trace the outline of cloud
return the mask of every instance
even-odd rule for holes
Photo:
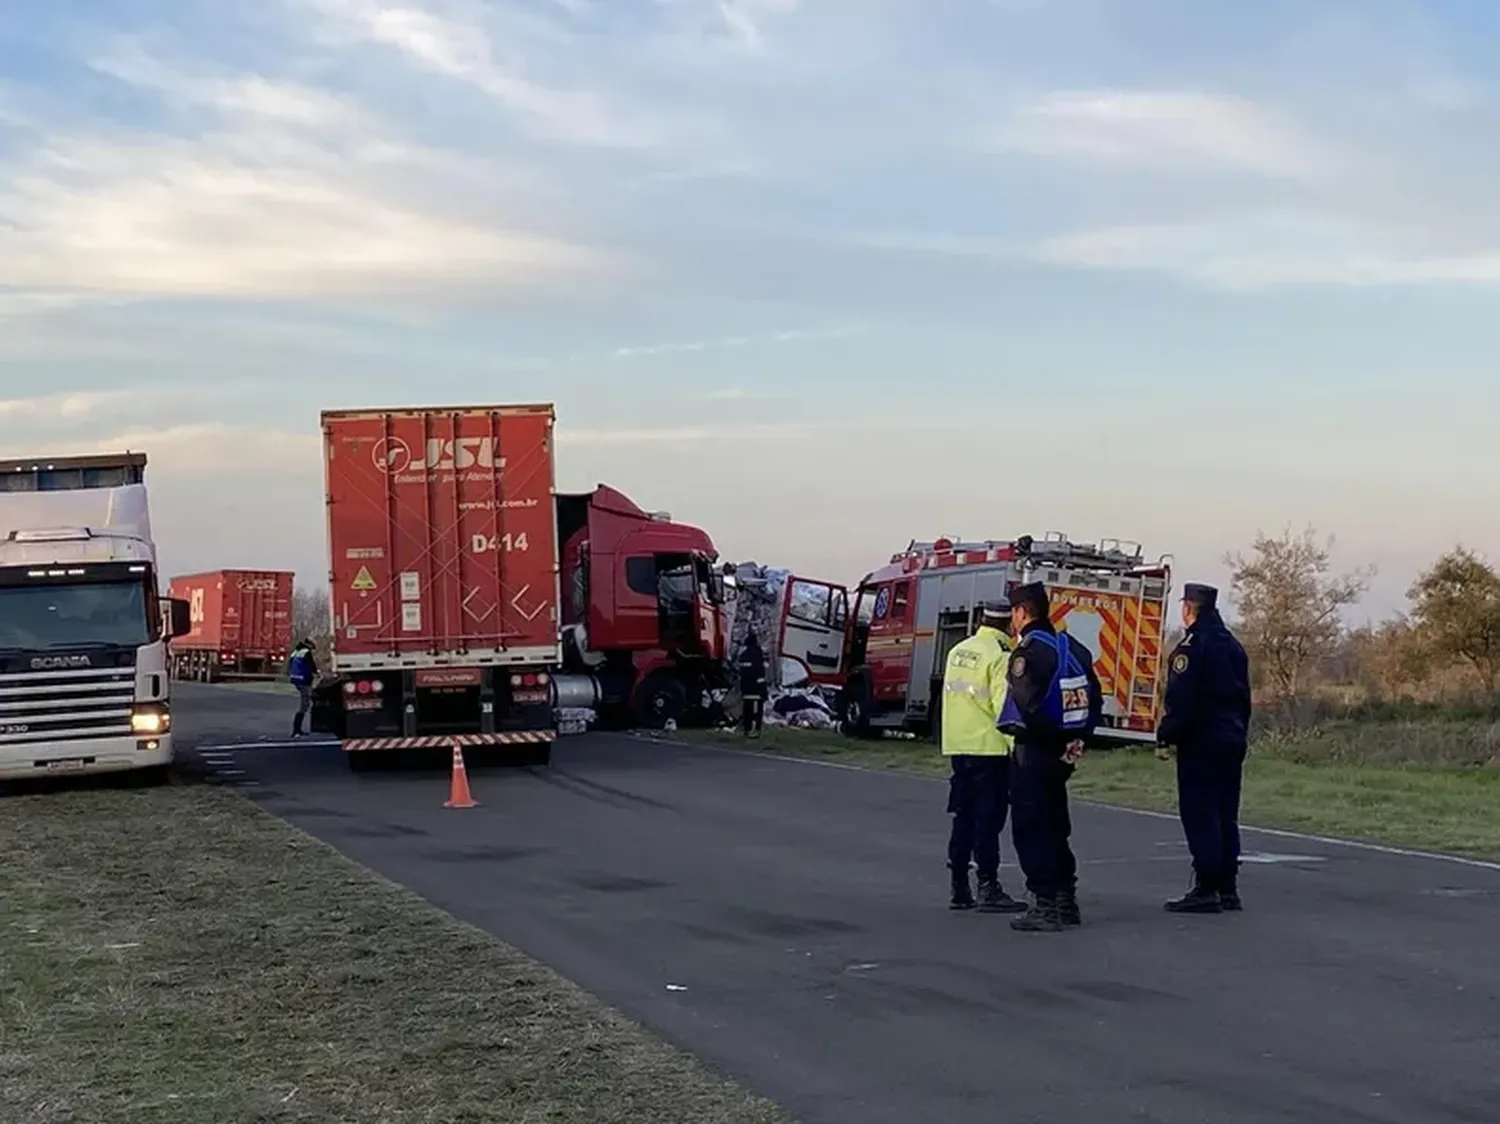
[[[1049,263],[1088,268],[1164,273],[1208,287],[1249,290],[1276,286],[1461,284],[1486,285],[1500,283],[1500,248],[1476,253],[1445,252],[1424,245],[1425,232],[1360,226],[1315,215],[1271,215],[1209,223],[1118,226],[1083,231],[1046,240],[1036,250],[1036,258]]]
[[[93,392],[77,391],[36,397],[0,399],[0,420],[10,423],[25,421],[65,420],[96,415],[130,397],[133,392]]]
[[[750,51],[758,53],[764,51],[766,44],[766,25],[775,19],[795,12],[801,7],[801,0],[716,0],[717,12],[730,36],[740,46]]]
[[[33,121],[21,136],[33,145],[0,169],[0,253],[6,284],[31,295],[0,294],[0,315],[100,295],[286,298],[388,294],[433,285],[529,284],[562,276],[595,276],[617,264],[601,253],[505,220],[505,202],[493,194],[511,185],[504,175],[486,176],[490,197],[481,208],[458,196],[454,182],[474,170],[472,159],[388,135],[373,113],[331,92],[241,71],[214,73],[201,62],[149,53],[133,40],[123,38],[91,57],[92,70],[154,97],[171,113],[200,112],[177,131],[52,127]]]
[[[616,358],[630,358],[647,357],[669,354],[735,349],[758,345],[841,339],[853,337],[863,331],[862,325],[823,328],[783,330],[767,334],[728,336],[697,340],[673,341],[636,345],[624,345],[614,349],[612,356]]]
[[[518,43],[494,39],[485,19],[518,19],[515,13],[454,5],[452,15],[411,4],[391,7],[376,0],[305,0],[309,7],[322,17],[326,33],[343,42],[366,42],[394,50],[422,69],[466,83],[500,104],[537,136],[570,144],[626,149],[652,149],[668,144],[680,121],[622,101],[603,92],[541,81],[527,73]],[[524,27],[535,35],[538,23],[528,19]]]
[[[201,423],[122,431],[93,442],[98,452],[142,451],[148,456],[148,472],[153,468],[195,476],[278,477],[305,475],[317,476],[321,463],[321,437],[315,433],[293,433],[270,428],[220,423]]]
[[[11,282],[33,288],[142,294],[288,297],[379,292],[435,280],[489,282],[525,280],[599,267],[601,261],[586,251],[532,235],[501,233],[390,202],[310,165],[259,166],[236,145],[60,139],[30,173],[0,189],[0,209],[16,217],[18,226],[0,230],[0,254]]]
[[[1302,178],[1327,170],[1329,154],[1259,104],[1240,98],[1202,93],[1094,90],[1053,92],[1019,109],[987,139],[997,148],[1037,154],[1113,163],[1184,168],[1224,168],[1277,177]]]

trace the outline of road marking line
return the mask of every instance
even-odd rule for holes
[[[252,749],[334,747],[339,745],[338,740],[326,740],[318,741],[305,739],[301,740],[271,740],[259,742],[225,743],[200,746],[195,750],[202,756],[215,751],[234,751]]]
[[[1241,824],[1242,831],[1279,838],[1334,846],[1393,856],[1441,861],[1476,869],[1500,872],[1500,863],[1474,858],[1295,831]],[[646,735],[629,735],[637,739],[670,745],[687,750],[701,750],[876,775],[888,775],[937,783],[947,783],[945,778],[929,777],[894,769],[888,770],[717,745],[690,743]],[[1076,798],[1073,803],[1125,814],[1159,819],[1179,823],[1179,817],[1173,814]]]

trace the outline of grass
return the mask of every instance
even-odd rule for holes
[[[1247,763],[1242,812],[1244,823],[1486,858],[1500,858],[1500,760],[1495,757],[1496,727],[1486,722],[1431,721],[1408,723],[1334,723],[1301,736],[1257,739]],[[1162,812],[1176,811],[1175,769],[1144,748],[1091,752],[1080,766],[1070,786],[1077,798]],[[770,727],[754,748],[797,757],[944,777],[949,766],[930,742],[897,739],[853,740],[834,733]],[[674,735],[691,741],[743,745],[733,733],[722,731],[682,731]]]
[[[205,787],[175,786],[149,791],[73,791],[0,800],[0,966],[0,1119],[17,1124],[294,1124],[522,1124],[763,1124],[782,1119],[774,1107],[719,1079],[541,966],[451,918],[230,793]]]

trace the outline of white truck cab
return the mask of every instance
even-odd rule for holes
[[[73,773],[149,770],[163,776],[173,759],[168,642],[189,630],[188,603],[159,596],[156,550],[150,527],[144,453],[0,460],[0,780]]]

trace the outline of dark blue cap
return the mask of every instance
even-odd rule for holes
[[[1215,608],[1217,603],[1218,591],[1216,587],[1201,583],[1188,582],[1184,585],[1182,599],[1185,602],[1196,605],[1202,608]]]
[[[1046,610],[1050,608],[1050,601],[1045,583],[1037,581],[1021,585],[1011,591],[1011,604],[1026,603],[1036,603]]]

